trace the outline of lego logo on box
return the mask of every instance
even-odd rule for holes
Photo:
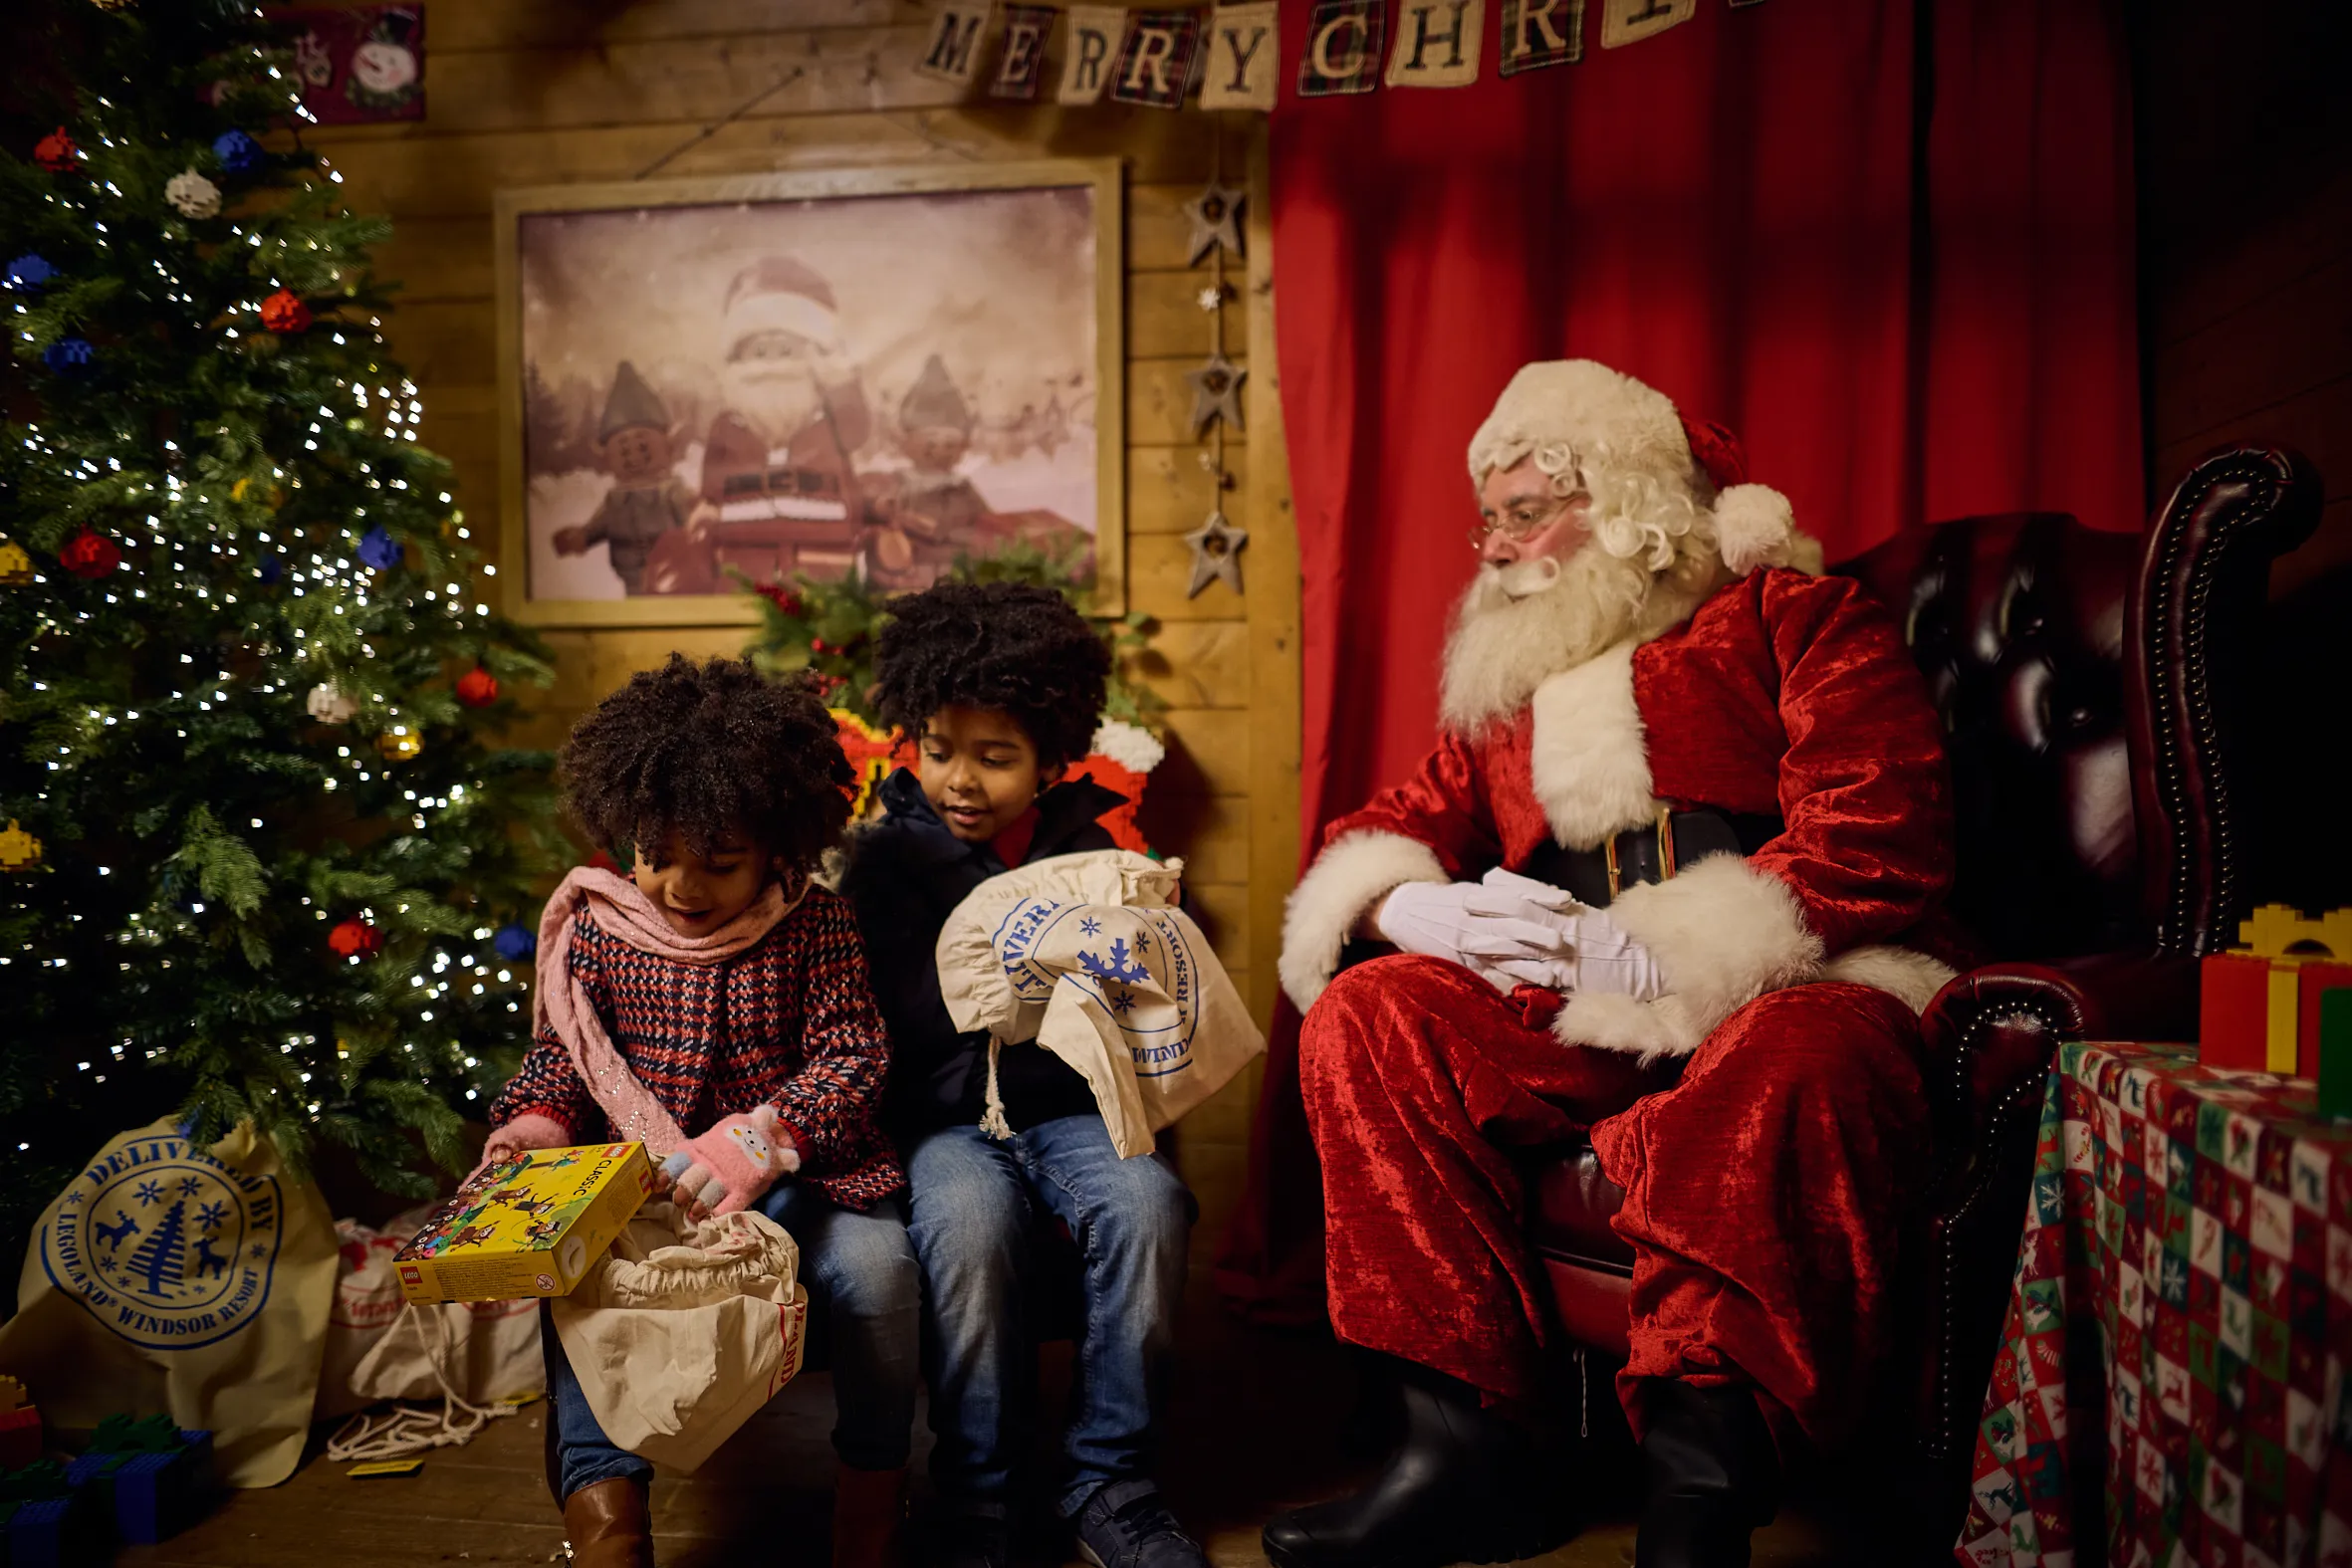
[[[419,1269],[412,1265],[402,1265],[399,1271],[402,1281],[406,1284],[413,1286],[421,1283],[421,1274]]]

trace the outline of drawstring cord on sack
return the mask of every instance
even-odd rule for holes
[[[999,1055],[1002,1041],[992,1033],[989,1045],[983,1115],[978,1126],[991,1139],[1001,1142],[1010,1141],[1014,1136],[1002,1097],[999,1079]]]
[[[387,1333],[395,1333],[414,1317],[431,1319],[434,1344],[426,1348],[425,1358],[444,1396],[438,1415],[425,1407],[397,1405],[378,1417],[361,1412],[352,1417],[329,1443],[325,1456],[330,1462],[397,1458],[439,1447],[465,1445],[492,1419],[516,1415],[518,1407],[511,1405],[475,1405],[456,1393],[444,1364],[450,1355],[449,1330],[443,1313],[437,1309],[425,1314],[411,1300]]]

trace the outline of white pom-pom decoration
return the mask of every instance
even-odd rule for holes
[[[216,184],[202,174],[191,168],[174,176],[165,184],[164,195],[169,204],[184,216],[194,219],[207,219],[217,214],[221,207],[221,193]]]
[[[323,723],[338,725],[346,723],[357,713],[357,707],[331,682],[323,682],[312,689],[306,698],[306,709],[313,718]]]
[[[1740,484],[1720,492],[1714,507],[1717,537],[1724,561],[1733,572],[1743,574],[1762,566],[1789,564],[1794,535],[1792,506],[1783,494],[1761,484]]]
[[[1138,775],[1148,775],[1164,760],[1166,753],[1164,744],[1141,727],[1119,719],[1102,718],[1091,744],[1092,753],[1105,757]]]

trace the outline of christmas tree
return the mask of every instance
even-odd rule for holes
[[[0,1257],[94,1148],[118,1131],[178,1111],[201,1142],[250,1117],[298,1166],[321,1139],[352,1150],[362,1173],[395,1192],[426,1193],[416,1142],[445,1168],[460,1163],[462,1114],[482,1110],[527,1029],[533,888],[555,853],[547,756],[496,747],[517,687],[548,678],[538,646],[478,599],[479,556],[450,497],[447,465],[417,445],[418,399],[377,330],[387,299],[367,260],[388,225],[342,209],[334,171],[303,149],[289,55],[260,12],[218,0],[161,1],[78,12],[62,37],[57,130],[0,163],[0,253],[12,349],[0,433],[0,1134],[13,1179],[0,1203]]]

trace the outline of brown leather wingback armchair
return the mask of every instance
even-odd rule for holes
[[[2191,1038],[2196,1030],[2196,958],[2230,942],[2255,891],[2244,884],[2257,824],[2243,813],[2247,741],[2238,729],[2271,558],[2300,544],[2316,526],[2322,491],[2312,467],[2294,452],[2241,446],[2209,455],[2178,484],[2142,536],[2094,532],[2057,513],[1966,518],[1905,533],[1836,569],[1870,584],[1895,612],[1947,725],[1958,809],[1958,873],[1950,905],[1997,963],[1955,979],[1922,1015],[1935,1130],[1934,1177],[1910,1267],[1921,1308],[1908,1423],[1915,1447],[1898,1468],[1923,1540],[1949,1543],[1965,1508],[1968,1464],[2022,1225],[2039,1103],[2057,1044],[2080,1037]],[[1531,1175],[1530,1225],[1566,1335],[1606,1357],[1624,1358],[1632,1251],[1609,1227],[1624,1198],[1583,1147],[1554,1152]]]

